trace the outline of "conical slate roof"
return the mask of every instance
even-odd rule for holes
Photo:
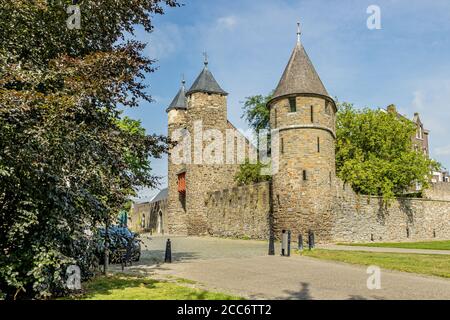
[[[223,90],[219,85],[215,79],[212,74],[208,69],[205,62],[205,67],[195,81],[192,86],[186,94],[187,96],[196,92],[213,93],[217,94],[228,95],[228,93]]]
[[[287,95],[294,94],[317,94],[325,96],[329,96],[321,80],[309,58],[303,46],[300,41],[296,44],[289,61],[278,85],[274,93],[273,98],[274,99]]]
[[[166,111],[167,112],[174,109],[187,109],[186,95],[185,91],[184,80],[180,89],[175,97],[171,103]]]

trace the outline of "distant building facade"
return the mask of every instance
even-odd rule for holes
[[[128,225],[132,231],[143,233],[147,232],[154,234],[164,234],[167,228],[166,224],[167,216],[167,207],[168,189],[162,189],[157,195],[147,202],[137,202],[133,203],[129,217]]]
[[[414,150],[418,152],[421,152],[429,158],[429,135],[430,131],[425,128],[420,118],[419,113],[414,113],[413,119],[409,119],[405,116],[399,113],[395,105],[390,105],[384,111],[395,114],[398,116],[410,121],[416,125],[416,130],[415,134],[411,137]]]

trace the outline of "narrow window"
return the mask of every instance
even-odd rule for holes
[[[284,152],[284,140],[285,139],[281,138],[281,151],[282,155]]]
[[[275,107],[274,114],[274,125],[276,129],[277,126],[277,110]]]
[[[315,122],[314,121],[314,106],[311,105],[310,108],[311,119],[311,123]]]
[[[186,192],[186,173],[184,172],[179,174],[178,175],[178,192],[181,194],[185,194]]]
[[[320,137],[317,137],[317,152],[320,153]]]
[[[325,112],[328,116],[330,113],[330,106],[329,102],[325,102]]]
[[[291,97],[290,99],[289,97],[290,112],[296,112],[297,110],[296,103],[296,99],[295,97]]]
[[[307,171],[305,170],[303,170],[303,180],[306,181],[307,181]]]
[[[417,138],[419,139],[423,139],[423,129],[421,125],[419,125],[417,134]]]

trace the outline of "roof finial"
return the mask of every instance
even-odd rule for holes
[[[185,82],[186,84],[184,72],[182,75],[182,79],[181,84],[182,82],[182,87],[184,90],[185,86]]]
[[[297,42],[300,43],[301,39],[301,29],[300,22],[297,22]]]
[[[206,50],[204,53],[203,51],[204,61],[205,68],[207,68],[208,64],[208,56]]]

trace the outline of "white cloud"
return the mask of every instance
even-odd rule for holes
[[[413,107],[418,110],[423,110],[425,105],[424,106],[424,102],[425,96],[423,92],[419,90],[418,90],[413,93],[413,97],[414,96],[412,103]]]
[[[435,154],[441,156],[450,156],[450,145],[446,145],[448,146],[439,147],[435,149]]]
[[[236,27],[237,23],[237,19],[236,16],[226,16],[218,19],[217,22],[218,27],[223,29],[232,30]]]
[[[147,48],[147,53],[150,58],[155,59],[162,60],[169,57],[173,54],[176,53],[180,46],[181,46],[182,40],[180,28],[174,24],[166,24],[162,25],[150,34],[149,44]]]

